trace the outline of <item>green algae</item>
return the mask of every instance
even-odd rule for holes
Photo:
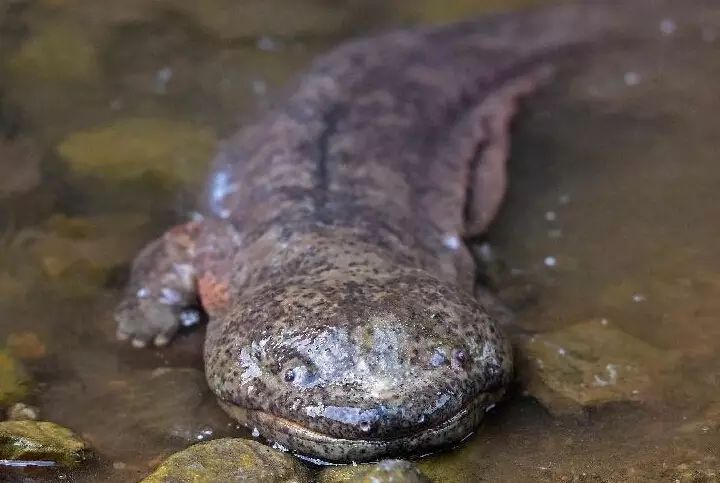
[[[92,453],[87,443],[81,439],[70,430],[51,422],[33,421],[8,421],[0,423],[0,459],[19,460],[39,460],[52,461],[63,467],[76,467],[91,457]]]

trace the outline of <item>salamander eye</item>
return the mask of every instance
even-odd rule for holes
[[[283,366],[287,368],[283,373],[283,378],[285,382],[298,386],[306,386],[311,385],[316,381],[317,377],[313,368],[312,364],[308,364],[297,359],[294,359]]]

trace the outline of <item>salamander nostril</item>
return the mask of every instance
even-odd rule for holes
[[[360,430],[367,433],[368,432],[372,429],[372,424],[370,421],[366,420],[362,420],[359,422],[359,426]]]
[[[452,354],[453,366],[464,367],[468,360],[467,354],[464,350],[460,349],[455,349]]]
[[[284,380],[287,382],[293,382],[295,379],[295,371],[294,369],[290,369],[286,371],[284,375]]]

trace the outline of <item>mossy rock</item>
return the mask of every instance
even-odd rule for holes
[[[646,402],[657,399],[663,376],[673,359],[672,354],[665,353],[613,326],[606,320],[590,320],[553,332],[534,336],[523,343],[519,352],[522,358],[521,378],[526,385],[529,394],[536,398],[551,412],[557,415],[582,414],[585,409],[601,406],[610,403],[633,402]]]
[[[176,182],[194,185],[203,180],[209,162],[215,151],[217,142],[214,132],[209,129],[180,121],[146,118],[130,118],[117,121],[112,124],[69,135],[58,147],[58,152],[68,163],[74,174],[113,181],[125,181],[135,179],[147,174],[153,174],[171,183]]]
[[[353,483],[429,483],[430,481],[414,464],[408,461],[400,460],[385,460],[375,464],[352,465],[329,468],[322,471],[317,479],[318,483],[340,483],[344,482]]]
[[[29,388],[30,380],[20,363],[6,353],[0,350],[0,410],[10,405],[23,399],[27,395]]]
[[[25,421],[7,421],[0,423],[0,459],[19,460],[37,460],[52,461],[61,466],[68,467],[75,467],[92,457],[92,453],[87,443],[81,439],[70,430],[51,422]]]
[[[254,441],[234,438],[223,438],[195,445],[172,455],[159,466],[151,475],[144,479],[142,483],[179,483],[190,482],[194,483],[233,482],[301,483],[311,481],[309,471],[298,461],[288,454],[278,451]]]

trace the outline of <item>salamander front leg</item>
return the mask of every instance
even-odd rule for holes
[[[201,222],[191,222],[174,228],[145,247],[135,260],[132,266],[130,280],[123,300],[116,309],[117,335],[120,340],[130,340],[134,347],[144,347],[150,344],[161,346],[167,345],[182,325],[194,325],[200,321],[202,314],[196,288],[196,269],[193,265],[196,245]]]

